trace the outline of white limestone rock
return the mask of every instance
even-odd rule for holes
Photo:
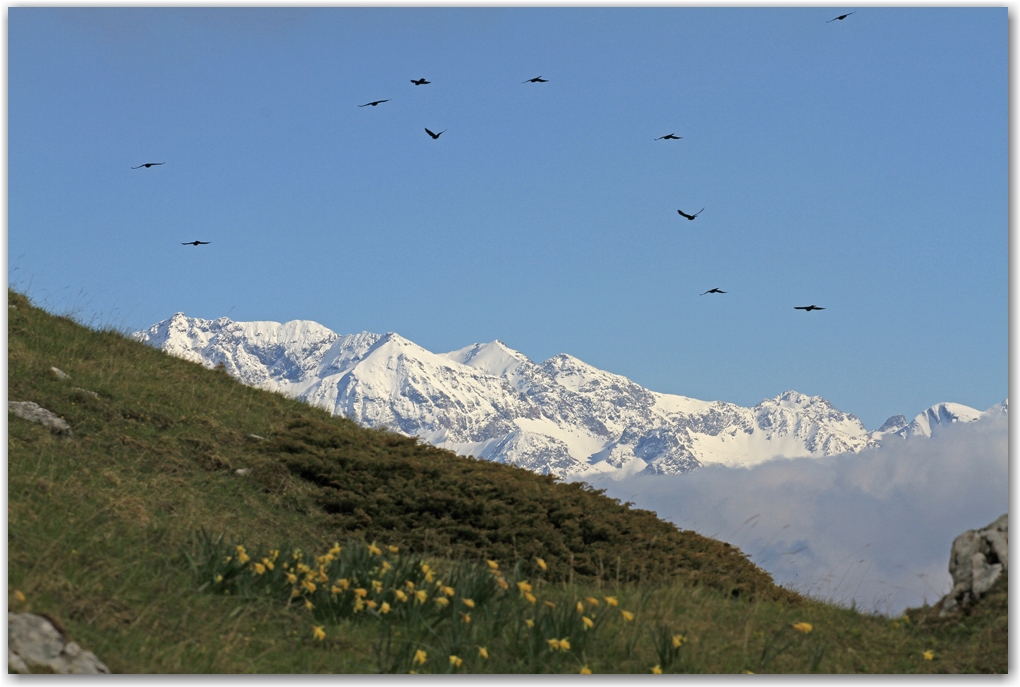
[[[31,401],[19,402],[9,400],[8,404],[10,412],[23,419],[43,425],[53,433],[71,438],[73,436],[71,428],[61,417]]]
[[[82,649],[77,643],[69,641],[47,618],[33,614],[8,612],[8,646],[9,670],[23,674],[32,673],[91,674],[110,673],[109,669],[93,652]]]
[[[945,615],[957,608],[969,605],[975,602],[989,590],[1001,574],[1007,573],[1008,567],[1008,512],[983,529],[966,531],[953,541],[949,570],[954,582],[953,590],[942,599],[940,615]]]

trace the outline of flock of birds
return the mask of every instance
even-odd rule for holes
[[[677,211],[681,217],[691,221],[698,217],[705,209],[704,207],[697,212],[692,214],[686,213],[679,209]],[[813,304],[808,306],[794,306],[794,309],[808,312],[826,309]],[[134,170],[143,168],[147,169],[165,164],[165,162],[151,162],[130,168]],[[390,101],[390,99],[381,99],[356,106],[361,108],[370,106],[374,107]],[[680,140],[684,137],[671,133],[654,139],[655,141],[664,140]],[[521,82],[522,84],[535,83],[546,83],[550,80],[544,79],[541,75]],[[182,242],[182,245],[198,246],[211,244],[210,241],[195,240],[188,242]],[[427,85],[432,83],[423,77],[418,79],[410,79],[411,83],[417,86]],[[425,131],[433,140],[437,140],[446,130],[436,133],[425,127]],[[713,288],[699,295],[718,294],[724,294],[729,293],[718,288]],[[848,12],[825,22],[842,21],[856,12]]]

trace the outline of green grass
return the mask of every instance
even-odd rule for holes
[[[8,507],[9,607],[48,613],[116,672],[369,672],[416,669],[422,672],[577,672],[584,664],[594,672],[648,672],[652,666],[690,672],[1006,672],[1007,597],[1004,580],[971,614],[948,620],[921,608],[900,622],[810,600],[778,587],[737,549],[670,525],[581,485],[567,484],[512,467],[464,458],[388,432],[367,430],[298,402],[241,385],[225,375],[163,354],[111,331],[96,331],[33,307],[24,295],[9,293],[9,399],[32,400],[66,418],[75,434],[69,441],[9,414]],[[534,606],[515,588],[497,590],[471,613],[469,644],[458,606],[445,621],[372,613],[325,613],[330,602],[317,597],[312,611],[286,587],[260,592],[251,565],[273,549],[325,554],[335,541],[354,551],[361,540],[397,546],[404,561],[427,562],[449,580],[491,579],[485,559],[497,560],[508,584],[527,580],[534,588]],[[219,585],[209,567],[211,545],[200,533],[225,534],[253,556],[248,568],[235,572],[239,586]],[[552,602],[577,634],[569,651],[550,649],[545,636],[523,639],[526,614],[545,607]],[[578,631],[577,601],[599,625]],[[426,663],[406,665],[411,645],[425,647]],[[47,371],[54,365],[73,377],[60,381]],[[791,629],[799,621],[814,625],[807,635]],[[668,640],[677,633],[687,640],[675,651]],[[452,667],[445,652],[455,652],[464,662]],[[567,626],[538,623],[540,633]],[[618,598],[618,608],[606,607],[606,596]],[[316,625],[327,634],[321,641],[312,636]],[[594,609],[585,598],[604,600]],[[629,622],[619,610],[636,613]]]

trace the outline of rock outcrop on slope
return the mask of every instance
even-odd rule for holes
[[[706,401],[650,391],[624,377],[604,371],[563,353],[538,364],[497,340],[446,353],[433,353],[395,333],[339,335],[314,322],[239,322],[191,318],[180,313],[135,335],[137,339],[172,354],[211,367],[220,366],[243,383],[289,395],[369,427],[384,427],[460,453],[566,477],[633,473],[680,474],[706,464],[748,466],[781,457],[826,456],[869,449],[908,426],[905,419],[878,432],[868,432],[857,418],[834,407],[824,398],[788,391],[749,408],[719,401]]]
[[[8,612],[8,654],[9,672],[25,674],[35,673],[84,674],[110,673],[109,669],[93,652],[84,650],[76,643],[68,639],[48,618],[35,614]]]
[[[982,529],[966,531],[953,541],[949,568],[954,584],[952,590],[938,603],[941,607],[940,615],[944,616],[957,609],[971,605],[981,598],[993,585],[999,576],[1008,572],[1008,514],[1004,514],[995,521]]]

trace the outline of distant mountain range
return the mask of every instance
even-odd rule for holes
[[[212,367],[220,365],[244,384],[285,394],[370,427],[384,427],[459,453],[567,477],[644,472],[663,474],[684,473],[706,464],[747,466],[782,457],[824,456],[873,448],[892,437],[931,437],[940,427],[957,422],[972,422],[988,414],[1009,413],[1007,400],[983,412],[956,403],[940,403],[919,414],[909,424],[902,414],[889,419],[878,431],[868,431],[856,417],[833,407],[826,399],[788,391],[749,408],[719,401],[706,401],[650,391],[621,376],[602,371],[564,353],[537,364],[497,340],[437,355],[394,333],[340,335],[312,321],[234,322],[226,318],[203,320],[179,313],[133,336],[172,355]]]

